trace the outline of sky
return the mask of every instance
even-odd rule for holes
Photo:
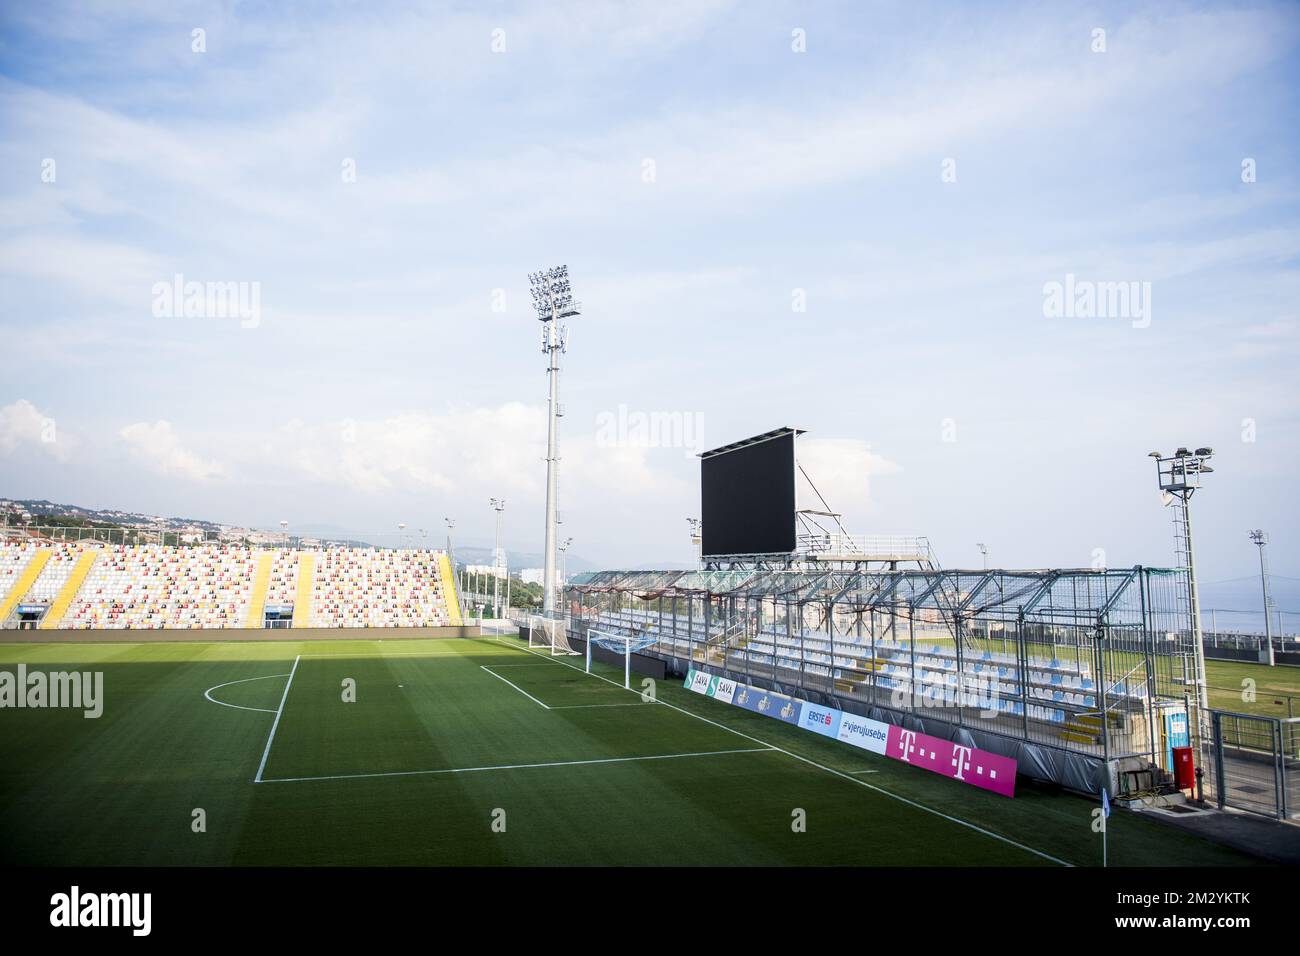
[[[1193,506],[1203,580],[1242,580],[1258,570],[1248,528],[1268,530],[1272,568],[1282,581],[1300,579],[1296,482],[1300,445],[1300,7],[1294,4],[1055,4],[686,2],[622,3],[115,3],[4,5],[0,28],[0,494],[268,527],[335,529],[382,539],[402,523],[479,546],[493,539],[492,497],[505,498],[504,543],[517,552],[542,549],[547,377],[527,274],[566,263],[583,313],[571,320],[562,376],[560,507],[572,555],[599,566],[685,565],[693,558],[686,518],[699,514],[698,452],[783,425],[803,427],[799,459],[852,533],[928,535],[942,565],[1000,567],[1171,565],[1174,533],[1147,452],[1213,446],[1215,470]],[[227,288],[237,297],[187,304],[187,288]]]

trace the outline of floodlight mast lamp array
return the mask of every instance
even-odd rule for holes
[[[1190,508],[1190,498],[1201,486],[1202,475],[1214,473],[1208,462],[1213,455],[1213,449],[1206,447],[1197,448],[1194,452],[1180,446],[1173,455],[1166,456],[1155,450],[1148,455],[1156,461],[1159,487],[1166,497],[1166,503],[1175,506],[1175,520],[1180,536],[1179,546],[1188,574],[1188,589],[1193,641],[1197,672],[1197,698],[1201,715],[1208,714],[1208,702],[1203,641],[1200,617],[1199,594],[1195,565]]]
[[[557,553],[558,418],[560,414],[558,400],[559,357],[567,348],[567,328],[560,324],[561,319],[580,314],[580,304],[574,301],[566,264],[529,275],[532,297],[539,320],[543,322],[542,351],[546,356],[549,385],[548,412],[546,518],[545,530],[543,615],[550,618],[556,616]]]

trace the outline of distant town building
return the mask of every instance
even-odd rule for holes
[[[526,568],[519,571],[519,579],[524,583],[541,585],[544,580],[544,569],[540,568]]]

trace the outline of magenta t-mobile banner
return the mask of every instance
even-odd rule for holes
[[[890,725],[887,744],[887,756],[1008,797],[1014,797],[1016,760],[894,725]]]

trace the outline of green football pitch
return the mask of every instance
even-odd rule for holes
[[[600,665],[588,676],[579,660],[534,653],[514,638],[246,643],[0,644],[0,667],[103,672],[104,714],[95,720],[65,709],[0,709],[0,857],[9,864],[90,865],[1098,865],[1101,839],[1090,828],[1095,801],[1024,787],[1010,800],[688,693],[677,680],[660,681],[650,702],[622,687],[622,671]],[[1109,857],[1112,865],[1243,865],[1254,860],[1128,812],[1110,820]]]

